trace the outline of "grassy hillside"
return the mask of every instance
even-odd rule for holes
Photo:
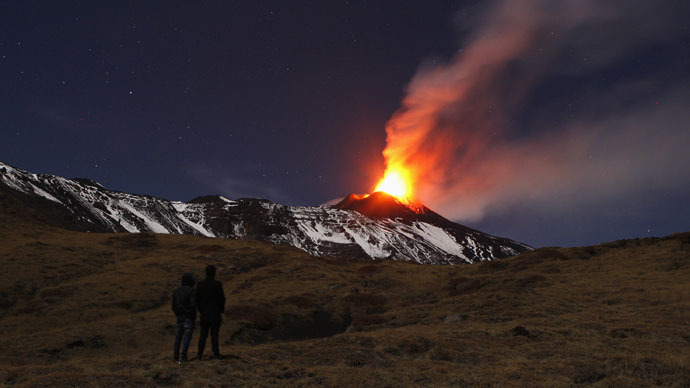
[[[260,243],[185,236],[78,233],[43,225],[41,215],[23,208],[14,198],[0,196],[0,384],[7,386],[63,386],[302,387],[306,386],[355,387],[441,386],[458,387],[601,387],[690,387],[690,233],[661,238],[620,241],[587,248],[546,248],[497,262],[456,266],[424,266],[407,263],[350,261],[315,258],[295,249]],[[201,276],[205,264],[215,263],[229,302],[221,332],[221,350],[229,358],[177,365],[171,361],[175,319],[169,307],[171,294],[185,270]],[[189,355],[196,355],[197,326]]]

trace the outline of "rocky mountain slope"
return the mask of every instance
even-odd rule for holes
[[[97,182],[86,179],[67,179],[52,175],[31,173],[0,162],[0,187],[46,214],[58,225],[79,231],[102,232],[149,232],[171,234],[188,234],[235,239],[259,240],[291,245],[314,255],[368,259],[387,259],[411,261],[426,264],[446,264],[469,263],[511,256],[532,249],[528,246],[508,239],[492,236],[452,222],[423,206],[404,204],[384,193],[376,193],[365,198],[350,195],[335,206],[285,206],[261,199],[242,199],[234,200],[219,196],[198,197],[188,202],[172,201],[150,196],[130,194],[106,189]]]

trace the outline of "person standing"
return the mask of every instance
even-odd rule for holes
[[[174,361],[179,363],[188,361],[187,353],[192,337],[196,316],[196,312],[195,291],[194,293],[195,280],[192,274],[188,273],[182,274],[181,286],[174,291],[172,298],[172,309],[176,316],[176,330],[174,346]],[[180,355],[180,345],[182,345],[182,351]]]
[[[198,359],[202,361],[207,338],[210,331],[212,349],[214,358],[222,358],[219,349],[219,330],[222,320],[221,314],[225,311],[225,298],[222,283],[214,279],[216,270],[214,265],[208,265],[205,270],[206,274],[206,278],[197,284],[196,295],[198,312],[200,312],[200,335],[198,345]]]

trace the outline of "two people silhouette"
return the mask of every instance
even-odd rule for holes
[[[181,286],[174,291],[172,299],[172,309],[176,316],[176,330],[174,346],[174,360],[179,363],[188,361],[187,352],[191,341],[196,319],[196,312],[200,312],[200,338],[199,336],[197,359],[202,360],[208,335],[211,335],[211,346],[213,353],[213,358],[222,358],[219,349],[219,331],[222,321],[222,314],[225,310],[225,300],[224,291],[221,283],[215,279],[216,268],[212,265],[208,265],[205,270],[206,278],[195,286],[195,281],[192,274],[186,273],[182,275]]]

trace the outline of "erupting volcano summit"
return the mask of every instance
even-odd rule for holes
[[[34,174],[0,163],[0,195],[12,197],[24,205],[42,213],[51,224],[76,230],[98,232],[146,232],[201,235],[212,237],[261,240],[290,245],[319,256],[365,259],[386,259],[412,261],[425,264],[444,264],[469,263],[514,255],[532,248],[511,240],[492,236],[450,221],[421,204],[380,191],[363,197],[351,194],[334,206],[285,206],[261,199],[229,199],[219,195],[198,197],[188,202],[170,201],[163,199],[108,190],[94,181],[81,179],[67,179],[51,175]]]

